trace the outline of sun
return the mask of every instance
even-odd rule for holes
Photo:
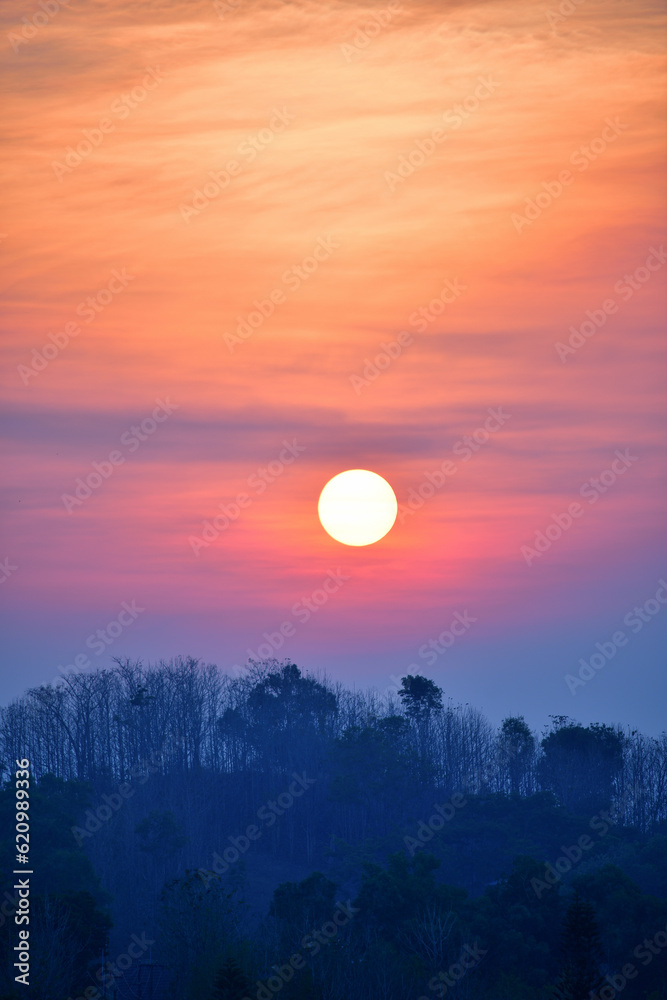
[[[326,484],[319,497],[318,512],[321,523],[327,533],[341,543],[353,546],[364,546],[376,542],[387,534],[395,522],[398,509],[396,497],[392,488],[386,480],[377,474],[367,470],[355,469],[343,472],[335,476]]]

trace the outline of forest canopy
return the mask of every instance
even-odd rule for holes
[[[28,756],[32,764],[34,832],[41,853],[34,908],[44,960],[36,967],[43,1000],[75,1000],[107,976],[121,998],[144,969],[154,970],[169,997],[242,999],[279,993],[283,998],[430,1000],[456,988],[456,996],[484,1000],[579,1000],[624,979],[627,999],[665,996],[664,956],[659,955],[667,921],[667,736],[656,738],[601,722],[587,726],[558,715],[537,735],[520,715],[506,718],[497,730],[476,708],[454,705],[431,678],[409,675],[387,693],[351,691],[286,661],[253,662],[235,679],[192,658],[148,666],[124,659],[97,673],[73,673],[54,685],[36,688],[0,711],[0,742],[5,781],[0,807],[9,817],[13,761]],[[127,971],[101,972],[110,955],[124,954],[134,940],[149,943]],[[11,880],[6,877],[0,944],[10,947]],[[0,981],[0,997],[13,997],[10,979]]]

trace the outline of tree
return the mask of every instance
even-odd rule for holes
[[[160,858],[167,858],[174,854],[187,843],[187,839],[171,811],[152,810],[148,816],[136,825],[135,829],[141,850]]]
[[[604,984],[604,980],[600,973],[600,966],[602,955],[602,947],[593,905],[576,893],[566,912],[563,923],[561,942],[563,957],[562,970],[555,989],[555,997],[559,1000],[587,1000],[592,993],[596,993]]]
[[[162,890],[160,918],[158,923],[161,954],[172,969],[174,997],[206,996],[210,991],[221,952],[221,941],[229,951],[242,947],[242,929],[245,917],[245,906],[238,901],[236,891],[226,888],[217,876],[204,881],[197,872],[187,870],[183,877],[171,879]]]
[[[389,824],[401,822],[414,791],[415,777],[418,773],[418,759],[410,724],[404,716],[389,716],[362,727],[350,726],[332,743],[329,753],[330,776],[329,785],[329,800],[335,803],[341,836],[351,841],[383,832]]]
[[[220,968],[215,976],[211,1000],[242,1000],[252,990],[252,984],[233,959],[229,956]]]
[[[281,884],[275,889],[269,912],[279,923],[286,935],[287,939],[299,937],[305,930],[330,918],[335,906],[336,885],[320,872],[314,872],[299,883],[286,882]]]
[[[335,695],[312,677],[304,676],[296,665],[288,662],[281,665],[275,664],[280,668],[270,672],[253,687],[248,696],[247,703],[252,714],[259,717],[259,725],[266,730],[268,722],[271,729],[291,736],[296,731],[304,729],[322,731],[336,711],[337,704]]]
[[[420,675],[408,675],[401,679],[402,686],[398,694],[404,706],[406,714],[416,725],[418,737],[420,781],[422,785],[432,783],[435,771],[433,750],[431,746],[431,718],[434,713],[442,710],[442,692],[433,681]]]
[[[506,718],[502,724],[498,740],[499,764],[509,779],[510,794],[515,795],[532,791],[531,773],[535,755],[535,739],[523,716]]]
[[[408,717],[419,723],[429,719],[432,712],[442,709],[442,691],[431,679],[418,675],[408,675],[401,679],[401,690],[397,693],[401,699]]]
[[[364,925],[377,927],[387,940],[394,940],[406,934],[413,936],[415,931],[424,937],[426,926],[437,924],[443,929],[448,929],[451,923],[451,914],[462,910],[466,895],[466,891],[436,883],[434,872],[441,866],[439,860],[425,851],[420,851],[411,860],[403,852],[390,855],[385,868],[373,863],[363,863],[362,868],[363,873],[359,894],[355,903],[364,914]]]
[[[588,727],[584,727],[563,717],[555,717],[553,730],[544,737],[542,744],[543,757],[540,763],[540,775],[543,787],[554,791],[567,808],[584,815],[610,806],[619,779],[622,774],[625,737],[611,726],[594,724]]]
[[[44,1000],[60,1000],[68,995],[79,996],[91,983],[91,970],[95,969],[107,944],[111,920],[103,908],[108,899],[88,857],[76,843],[72,833],[77,812],[88,804],[90,789],[86,784],[66,781],[46,774],[39,783],[33,783],[30,792],[30,842],[36,844],[39,862],[30,878],[30,946],[31,950],[30,993]],[[13,997],[15,949],[18,942],[13,914],[20,902],[15,888],[16,878],[5,864],[0,872],[0,993]],[[7,859],[16,810],[16,791],[10,784],[0,791],[0,855]]]

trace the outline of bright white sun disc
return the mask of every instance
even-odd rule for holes
[[[339,473],[327,483],[321,493],[318,504],[318,513],[322,525],[329,535],[346,545],[361,546],[372,544],[388,533],[396,519],[398,507],[396,497],[389,483],[379,475],[367,470],[356,469]]]

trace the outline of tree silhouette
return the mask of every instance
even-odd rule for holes
[[[602,948],[593,905],[577,893],[568,908],[564,918],[561,939],[561,948],[563,955],[563,967],[555,989],[556,1000],[587,1000],[591,994],[596,992],[605,984],[599,970],[602,954]]]
[[[275,889],[269,911],[283,926],[305,930],[309,925],[321,923],[329,918],[335,906],[336,885],[320,872],[314,872],[299,883],[286,882],[281,884]]]
[[[555,792],[567,808],[584,815],[609,806],[613,799],[616,783],[622,771],[625,740],[624,735],[610,726],[595,724],[584,727],[562,716],[554,717],[554,729],[544,737],[541,744],[543,753],[540,768],[542,786]]]
[[[523,716],[505,718],[502,724],[498,739],[500,764],[506,766],[510,787],[510,794],[515,795],[519,794],[528,779],[535,755],[535,740]]]
[[[234,960],[228,957],[215,976],[211,1000],[242,1000],[250,991],[252,987],[251,983]]]
[[[187,839],[171,811],[152,810],[148,816],[135,826],[135,830],[141,850],[159,857],[168,857],[174,854],[187,843]]]
[[[0,709],[0,769],[10,781],[0,788],[0,847],[11,860],[19,790],[13,781],[14,761],[30,756],[30,838],[41,854],[31,884],[31,987],[40,1000],[83,996],[110,954],[106,941],[111,918],[119,948],[147,927],[155,973],[170,980],[173,1000],[213,1000],[213,994],[249,997],[279,992],[237,981],[239,972],[262,984],[285,972],[279,1000],[363,1000],[436,993],[434,986],[468,946],[480,960],[453,993],[497,1000],[534,1000],[548,996],[581,1000],[605,973],[641,956],[667,919],[667,733],[657,738],[555,716],[539,745],[521,715],[508,717],[498,729],[471,706],[456,706],[425,676],[404,676],[398,693],[352,690],[275,660],[253,664],[237,678],[202,662],[180,658],[147,666],[129,661],[33,692]],[[0,865],[0,1000],[14,997],[16,873]],[[641,973],[645,1000],[667,997],[663,962],[653,961]],[[140,972],[130,968],[117,989],[119,999],[133,990]],[[577,904],[562,921],[575,890],[596,909]],[[340,924],[338,900],[359,916]],[[292,974],[284,968],[298,952],[306,962]],[[601,967],[595,922],[605,943]]]
[[[418,737],[419,777],[422,784],[432,781],[434,776],[433,757],[430,747],[432,731],[431,722],[432,713],[442,710],[442,692],[433,681],[420,675],[408,675],[400,680],[402,686],[398,693],[408,717],[416,726]]]
[[[429,718],[432,712],[442,708],[442,692],[432,680],[419,675],[408,675],[401,679],[401,690],[397,693],[404,705],[406,714],[417,722],[421,722]]]

